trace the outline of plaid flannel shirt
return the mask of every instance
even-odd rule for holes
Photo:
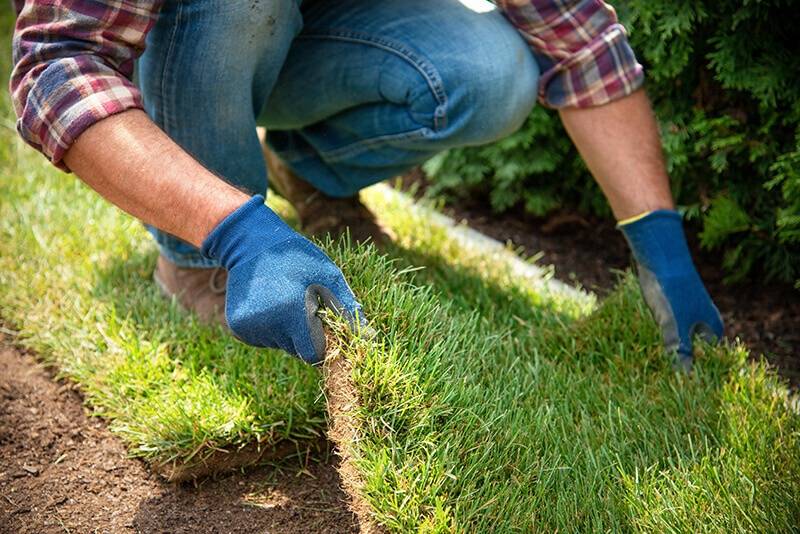
[[[125,110],[142,107],[141,94],[131,81],[135,59],[143,52],[146,36],[156,19],[163,0],[110,0],[103,2],[92,0],[13,0],[18,15],[13,40],[13,69],[10,88],[17,117],[17,129],[23,138],[61,168],[63,155],[82,132],[97,121]],[[643,84],[643,71],[627,41],[625,32],[612,7],[601,0],[496,0],[498,5],[533,49],[542,70],[538,91],[540,102],[549,107],[585,107],[604,104],[631,93]]]

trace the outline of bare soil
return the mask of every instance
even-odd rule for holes
[[[111,434],[102,420],[87,415],[80,395],[71,383],[57,380],[29,354],[13,346],[0,333],[0,533],[150,533],[358,533],[356,518],[348,509],[348,498],[342,490],[335,462],[311,462],[302,467],[297,459],[277,465],[264,466],[216,479],[206,479],[193,485],[167,483],[154,473],[141,461],[127,457],[123,443]]]
[[[513,210],[501,215],[492,213],[485,203],[474,202],[448,206],[445,211],[457,221],[463,221],[471,227],[502,242],[511,242],[529,257],[542,252],[540,263],[554,265],[556,278],[574,285],[579,285],[602,295],[614,287],[617,277],[614,271],[624,270],[631,265],[630,253],[622,235],[609,220],[589,218],[570,212],[558,213],[546,219],[534,218],[520,210]],[[735,284],[725,284],[720,254],[701,249],[696,238],[689,236],[689,243],[699,271],[723,316],[727,337],[741,339],[751,350],[751,357],[758,358],[763,354],[795,388],[800,387],[800,291],[788,284],[768,283],[754,279]],[[402,187],[421,196],[427,186],[426,178],[420,170],[415,170],[403,178]]]

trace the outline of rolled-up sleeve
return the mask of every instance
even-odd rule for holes
[[[644,78],[643,68],[638,62],[628,41],[625,29],[619,22],[613,7],[600,0],[499,0],[498,4],[512,24],[516,26],[533,50],[542,70],[538,90],[539,101],[549,107],[587,107],[601,105],[630,94],[642,86]]]
[[[82,132],[97,121],[125,110],[142,107],[141,94],[132,82],[134,61],[143,52],[145,38],[157,15],[162,1],[37,0],[16,1],[15,6],[18,14],[13,39],[13,69],[10,81],[10,90],[17,118],[17,129],[24,140],[43,153],[60,168],[65,168],[62,159],[66,151]]]

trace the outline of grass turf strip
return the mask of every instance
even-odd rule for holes
[[[384,336],[379,342],[341,338],[341,350],[349,360],[353,402],[343,409],[349,431],[337,436],[350,466],[345,474],[376,521],[394,531],[528,532],[533,531],[606,531],[737,532],[792,531],[800,519],[800,460],[796,403],[763,364],[747,363],[743,347],[706,348],[692,377],[673,374],[658,345],[658,334],[630,278],[593,313],[573,318],[566,303],[534,299],[510,285],[487,283],[482,296],[462,292],[454,299],[440,296],[459,286],[455,280],[426,289],[399,286],[386,274],[365,285],[383,289],[364,293],[368,311],[379,310],[373,321]],[[434,280],[448,272],[433,260]],[[498,267],[488,266],[487,278],[498,278]],[[392,268],[371,266],[372,275]],[[423,249],[443,250],[428,240]],[[496,304],[484,310],[484,296]]]
[[[354,401],[345,410],[354,431],[342,445],[363,513],[390,531],[466,532],[565,531],[791,531],[800,521],[800,464],[798,416],[784,386],[761,364],[746,363],[744,349],[733,347],[705,350],[692,377],[674,375],[658,349],[658,336],[630,280],[590,314],[591,304],[536,292],[517,284],[502,266],[458,248],[441,232],[371,195],[370,201],[401,235],[389,261],[370,250],[330,247],[359,296],[380,336],[372,340],[339,338],[337,354],[349,361],[348,381]],[[267,446],[289,439],[301,443],[322,433],[325,418],[317,371],[281,354],[243,347],[217,330],[201,326],[160,298],[149,280],[156,252],[140,225],[105,203],[71,177],[59,174],[15,140],[10,114],[4,111],[0,141],[0,315],[22,331],[20,339],[81,386],[89,402],[136,454],[155,462],[185,462],[214,452],[259,442]]]

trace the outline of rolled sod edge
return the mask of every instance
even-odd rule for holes
[[[192,481],[205,477],[214,476],[272,461],[284,460],[293,456],[306,455],[310,453],[317,455],[324,453],[330,448],[329,442],[323,438],[304,442],[297,442],[289,440],[283,440],[273,444],[257,443],[249,443],[235,449],[216,449],[198,459],[183,461],[179,459],[164,462],[150,461],[151,470],[169,482],[174,482],[178,483]]]
[[[360,530],[363,534],[382,534],[388,531],[374,521],[371,507],[363,497],[364,482],[355,463],[352,453],[352,444],[358,441],[358,425],[355,414],[359,405],[359,400],[355,385],[352,380],[352,363],[340,349],[335,339],[329,333],[328,338],[328,352],[323,366],[324,388],[327,406],[328,422],[328,438],[336,447],[335,451],[340,458],[338,469],[343,488],[350,498],[349,507],[358,519]]]

